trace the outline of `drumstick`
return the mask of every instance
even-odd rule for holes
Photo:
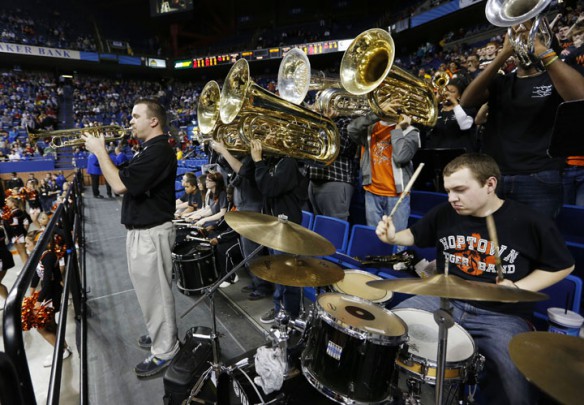
[[[425,164],[424,163],[420,163],[418,167],[414,173],[413,174],[410,180],[401,194],[401,195],[397,202],[393,208],[389,215],[390,219],[394,215],[397,209],[405,197],[409,194],[412,187],[416,179],[419,175]]]
[[[503,270],[499,253],[499,246],[497,234],[494,220],[491,214],[486,216],[486,221],[489,237],[494,245],[495,257],[495,262],[497,273],[497,281],[502,282],[504,278]]]

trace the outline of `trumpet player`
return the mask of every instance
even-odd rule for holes
[[[430,148],[464,149],[467,153],[476,151],[476,143],[474,127],[474,117],[476,114],[476,108],[463,109],[460,105],[460,97],[466,86],[464,80],[458,78],[454,78],[446,85],[440,95],[440,113],[436,125],[429,133],[425,147]]]
[[[584,76],[574,69],[560,60],[554,49],[547,47],[537,35],[534,39],[532,61],[527,61],[520,51],[515,51],[509,38],[506,35],[502,50],[480,75],[473,80],[462,94],[460,103],[463,108],[478,107],[488,101],[489,109],[483,140],[483,151],[493,157],[501,168],[502,176],[498,191],[501,197],[513,199],[530,206],[553,219],[558,213],[562,205],[561,159],[550,157],[547,152],[549,147],[557,108],[564,101],[584,99]],[[508,58],[515,53],[519,64],[516,72],[499,76],[498,72]],[[525,31],[524,26],[530,27],[529,21],[511,28],[520,35]]]
[[[103,135],[98,137],[82,135],[88,150],[96,155],[100,163],[103,174],[115,193],[124,195],[122,204],[121,221],[128,230],[126,242],[128,269],[147,328],[147,333],[138,338],[138,344],[141,348],[148,349],[151,354],[133,369],[138,377],[146,377],[154,375],[165,369],[179,350],[174,300],[172,289],[172,249],[175,239],[175,232],[172,222],[175,209],[174,185],[177,167],[176,157],[164,131],[166,124],[166,114],[159,102],[153,99],[140,99],[135,102],[130,123],[136,137],[143,142],[143,150],[135,155],[126,167],[118,169],[111,160],[106,149]]]

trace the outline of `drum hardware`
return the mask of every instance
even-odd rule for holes
[[[584,340],[578,337],[546,332],[528,332],[514,336],[509,345],[511,359],[522,374],[531,382],[560,403],[565,404],[578,404],[582,402],[582,396],[581,387],[584,380],[584,369],[581,364],[584,357]]]
[[[187,235],[185,238],[190,241],[208,242],[209,242],[209,240],[208,238],[194,237],[196,236]]]

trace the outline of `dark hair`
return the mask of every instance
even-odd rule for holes
[[[134,105],[142,104],[146,105],[147,109],[148,118],[155,117],[158,121],[161,129],[165,131],[167,122],[166,112],[163,106],[159,102],[158,100],[150,98],[140,98],[135,101]]]
[[[196,188],[198,188],[197,184],[197,180],[196,177],[192,176],[185,176],[184,180],[185,184],[190,184],[188,185],[193,186]]]
[[[467,81],[462,78],[455,77],[455,78],[450,79],[448,83],[448,86],[453,86],[457,88],[460,95],[462,95],[462,94],[466,88],[467,84]]]
[[[490,177],[495,177],[499,182],[501,175],[500,170],[494,159],[489,155],[477,153],[465,153],[454,159],[446,165],[443,171],[443,175],[444,177],[452,175],[455,172],[465,168],[468,168],[471,172],[474,178],[478,181],[480,185],[484,185]]]
[[[218,172],[211,172],[207,174],[207,178],[216,183],[215,191],[213,194],[213,198],[216,202],[217,201],[222,191],[225,191],[225,185],[222,174]]]

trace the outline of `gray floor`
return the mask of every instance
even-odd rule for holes
[[[126,229],[120,224],[121,199],[95,199],[89,196],[86,200],[87,277],[89,290],[88,303],[90,313],[88,338],[89,390],[90,404],[104,404],[121,403],[128,404],[161,403],[164,392],[162,375],[148,379],[138,379],[133,372],[133,367],[149,354],[136,345],[136,339],[145,332],[145,325],[127,272],[125,250]],[[215,294],[218,333],[220,332],[221,360],[226,362],[232,358],[264,343],[264,326],[257,321],[260,315],[270,308],[271,300],[247,301],[240,290],[246,283],[243,273],[241,281]],[[175,290],[179,336],[183,336],[189,328],[199,325],[211,327],[212,323],[207,299],[184,317],[179,318],[200,296],[186,296]]]

